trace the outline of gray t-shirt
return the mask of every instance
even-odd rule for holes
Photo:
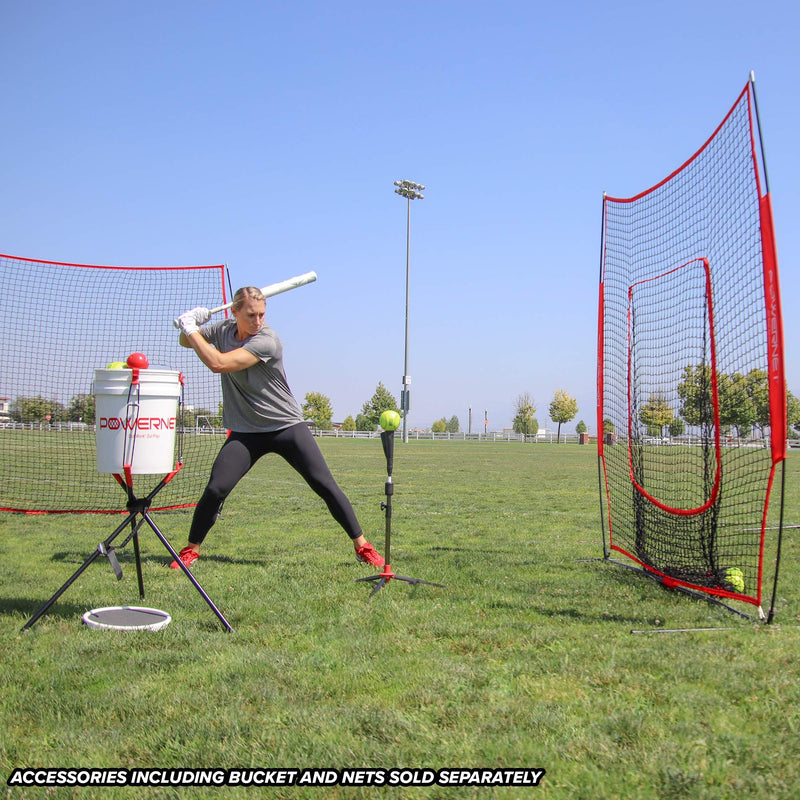
[[[237,325],[235,319],[228,319],[201,328],[200,333],[221,352],[227,352],[241,347],[258,357],[259,361],[251,367],[234,372],[221,374],[223,401],[223,424],[230,430],[240,432],[270,432],[280,430],[303,421],[301,412],[287,382],[282,360],[283,346],[277,335],[266,323],[258,333],[241,341],[236,338]]]

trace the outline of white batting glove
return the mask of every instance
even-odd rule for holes
[[[198,325],[203,325],[211,319],[211,314],[208,308],[202,307],[197,307],[187,313],[194,313],[195,320]]]
[[[193,333],[199,331],[199,326],[208,321],[211,317],[210,311],[206,308],[202,307],[198,307],[186,312],[179,317],[176,321],[178,325],[187,337]]]
[[[194,333],[199,331],[199,327],[196,321],[193,313],[190,311],[181,315],[177,320],[179,326],[182,331],[187,337]]]

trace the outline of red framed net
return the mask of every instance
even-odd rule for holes
[[[180,347],[173,319],[191,306],[217,307],[226,303],[224,265],[179,267],[121,267],[73,264],[0,255],[0,340],[4,345],[0,364],[0,510],[34,512],[119,512],[124,497],[112,475],[97,473],[93,372],[138,351],[147,355],[151,369],[178,370],[183,377],[183,400],[178,413],[175,459],[184,465],[158,496],[159,509],[193,505],[201,493],[222,438],[219,380],[198,361],[193,351]]]
[[[779,283],[770,199],[763,166],[753,84],[750,80],[713,134],[690,159],[661,182],[631,198],[604,197],[598,335],[597,416],[603,519],[608,551],[620,553],[667,584],[761,606],[767,525],[776,469],[786,455],[786,396]]]

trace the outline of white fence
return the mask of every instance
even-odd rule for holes
[[[94,424],[89,424],[81,422],[44,422],[40,421],[34,422],[24,422],[5,421],[0,423],[0,428],[14,430],[66,432],[89,432],[94,433],[95,429]]]
[[[502,432],[474,433],[460,432],[453,433],[449,432],[436,433],[429,431],[412,430],[407,433],[409,441],[425,440],[444,441],[520,442],[537,443],[556,443],[557,439],[555,432],[539,436]],[[380,436],[381,431],[373,431],[311,430],[315,437],[322,438],[375,438]],[[560,443],[578,443],[579,439],[578,434],[571,434],[561,433]],[[402,438],[402,431],[398,429],[395,433],[395,439]]]
[[[556,433],[551,433],[541,436],[535,436],[503,432],[473,433],[460,432],[454,433],[437,433],[413,430],[409,432],[409,440],[466,441],[556,443]],[[74,422],[36,422],[30,423],[6,422],[0,424],[1,428],[18,430],[63,432],[72,431],[94,432],[95,426],[91,424]],[[379,438],[381,430],[371,431],[317,430],[312,428],[313,435],[318,438],[367,439]],[[186,434],[207,435],[227,435],[227,429],[203,424],[185,428]],[[560,443],[577,443],[579,438],[577,434],[561,433]],[[397,430],[394,438],[402,438],[402,430]]]
[[[502,431],[482,433],[452,432],[435,433],[428,431],[411,430],[408,434],[409,441],[463,441],[542,444],[589,444],[596,446],[596,437],[562,432],[559,439],[555,432],[533,435],[520,434]],[[8,421],[0,423],[0,429],[61,432],[79,432],[94,433],[95,425],[79,422],[45,422],[23,423]],[[313,435],[318,438],[359,439],[372,439],[380,437],[381,430],[370,431],[316,430],[312,428]],[[722,447],[754,447],[761,448],[769,446],[769,437],[761,438],[722,437]],[[702,443],[699,438],[687,435],[670,439],[646,438],[642,444],[653,446],[678,445],[689,446]],[[228,431],[224,428],[199,425],[185,429],[186,434],[226,436]],[[791,439],[786,441],[789,448],[800,449],[800,439]],[[614,444],[627,445],[627,439],[614,437]],[[395,433],[396,440],[402,438],[402,431],[398,429]]]

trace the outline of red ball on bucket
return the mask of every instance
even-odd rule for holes
[[[146,355],[139,352],[134,352],[127,359],[127,366],[130,368],[147,369],[150,364]]]

